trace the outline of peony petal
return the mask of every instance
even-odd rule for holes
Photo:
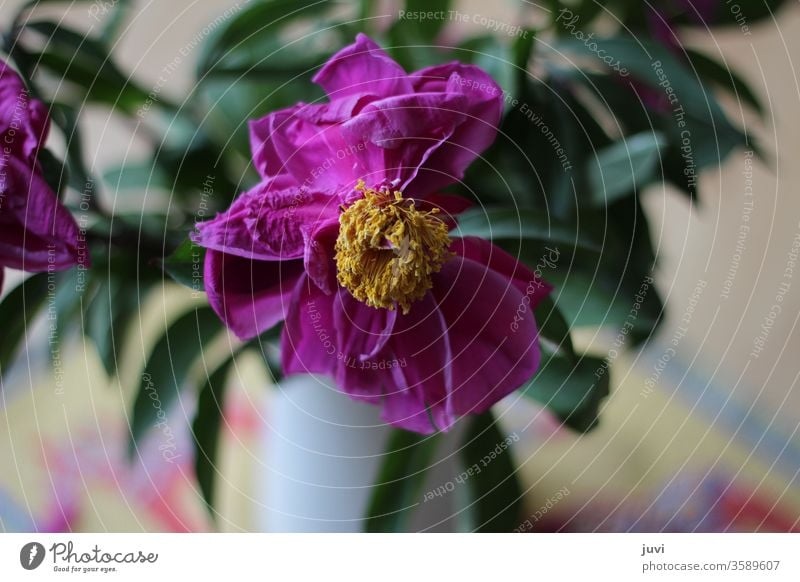
[[[281,163],[281,170],[289,173],[298,184],[304,189],[334,193],[342,189],[352,189],[361,173],[356,166],[358,159],[354,154],[366,148],[363,144],[359,145],[353,141],[348,141],[342,134],[342,126],[338,123],[320,123],[320,113],[329,109],[329,105],[301,105],[270,115],[265,118],[269,126],[269,138],[272,144],[265,151],[272,148]]]
[[[301,102],[294,106],[271,113],[263,118],[249,122],[250,140],[254,165],[261,176],[274,186],[289,187],[302,185],[307,189],[316,183],[316,174],[328,174],[328,180],[323,180],[319,184],[327,184],[328,188],[338,186],[338,181],[353,182],[352,171],[353,158],[347,154],[349,148],[338,135],[338,124],[349,119],[363,100],[355,97],[344,102],[309,105]]]
[[[305,105],[297,110],[297,115],[307,121],[315,124],[322,125],[341,123],[349,119],[355,115],[369,103],[377,99],[377,96],[371,95],[354,94],[349,96],[326,103]]]
[[[339,218],[335,217],[321,223],[306,227],[302,230],[306,239],[304,258],[305,269],[310,279],[323,291],[327,294],[333,294],[338,288],[336,270],[334,246],[339,232]]]
[[[381,418],[387,423],[397,427],[423,434],[433,434],[437,429],[428,413],[421,390],[409,390],[399,393],[388,393],[383,397]]]
[[[431,430],[431,417],[436,429],[448,430],[456,420],[450,397],[452,389],[452,374],[450,364],[452,356],[448,332],[444,318],[433,296],[430,292],[421,300],[413,304],[410,313],[398,316],[391,339],[387,346],[387,351],[398,364],[393,369],[393,384],[386,387],[386,398],[394,412],[402,411],[413,425],[418,425],[421,418]],[[393,416],[390,422],[407,427],[405,418]],[[404,406],[400,402],[403,398],[409,400]]]
[[[290,176],[282,160],[278,155],[272,142],[272,118],[283,113],[279,111],[257,120],[250,120],[248,124],[253,164],[263,179],[277,179],[282,176]]]
[[[419,93],[391,97],[370,103],[356,116],[342,125],[342,136],[349,144],[366,144],[353,152],[361,169],[359,177],[364,178],[368,184],[391,183],[408,195],[406,188],[429,157],[455,132],[456,128],[463,120],[463,111],[467,101],[464,96],[452,93]],[[456,179],[445,170],[442,183],[449,183]],[[431,194],[433,190],[419,193]]]
[[[302,276],[298,282],[292,295],[290,304],[281,338],[281,348],[282,366],[284,374],[307,373],[317,373],[334,377],[337,363],[337,351],[334,326],[333,309],[334,296],[325,294],[306,276]]]
[[[398,312],[369,307],[358,301],[345,289],[340,289],[335,300],[333,314],[336,333],[337,358],[336,381],[341,390],[353,398],[376,404],[381,402],[384,385],[392,378],[385,359],[379,355],[390,338]]]
[[[521,292],[529,295],[531,308],[535,309],[552,291],[553,287],[538,275],[507,252],[488,241],[477,237],[454,238],[450,249],[458,255],[487,266],[494,271],[510,280]],[[550,261],[550,257],[545,258]]]
[[[10,157],[2,169],[3,173],[0,196],[0,262],[10,267],[30,271],[62,270],[78,264],[82,257],[88,263],[88,256],[79,252],[79,228],[71,214],[59,201],[34,164],[15,157]]]
[[[18,74],[5,63],[0,60],[0,132],[5,147],[9,148],[15,155],[31,162],[35,159],[35,154],[47,138],[49,123],[46,106],[41,102],[31,98],[29,93]]]
[[[355,95],[371,94],[380,97],[411,93],[413,88],[404,69],[393,60],[371,39],[363,34],[358,34],[355,43],[344,48],[334,55],[312,79],[324,89],[332,101]]]
[[[340,289],[334,307],[334,316],[336,324],[338,347],[343,356],[357,359],[360,363],[375,358],[383,348],[392,335],[398,310],[379,309],[371,307],[358,301],[345,289]]]
[[[237,198],[228,210],[211,220],[197,224],[197,231],[191,238],[198,245],[226,253],[243,257],[264,260],[289,260],[303,257],[305,252],[305,238],[302,226],[327,219],[338,214],[338,199],[322,194],[308,192],[298,189],[272,191],[266,183],[262,183]]]
[[[420,168],[413,182],[407,190],[409,196],[418,196],[433,192],[455,181],[462,179],[468,166],[494,142],[503,109],[503,92],[491,77],[479,67],[454,62],[420,70],[410,75],[416,91],[440,91],[449,94],[462,96],[464,100],[456,130],[428,158]]]
[[[251,140],[255,165],[263,177],[285,184],[292,181],[312,190],[347,193],[361,177],[371,184],[393,183],[409,197],[423,197],[463,177],[466,167],[494,140],[502,109],[502,93],[489,76],[477,67],[456,63],[425,69],[409,77],[370,40],[362,36],[359,41],[332,59],[316,78],[332,84],[337,96],[328,104],[301,104],[271,114],[251,125]],[[342,65],[348,61],[365,62],[364,68],[370,72],[375,67],[393,81],[388,85],[371,81],[368,92],[346,89],[353,86],[352,79],[336,75],[352,73],[352,69]],[[357,76],[360,84],[370,74]],[[382,70],[388,59],[390,70]]]
[[[64,241],[50,237],[42,237],[30,231],[25,230],[23,226],[15,222],[9,223],[0,219],[0,264],[16,269],[32,272],[43,272],[49,269],[56,270],[63,270],[71,268],[79,263],[79,254],[77,248],[68,244]]]
[[[359,361],[355,359],[342,356],[337,363],[337,368],[334,374],[335,381],[340,390],[352,399],[380,406],[384,398],[383,392],[384,388],[391,380],[390,371],[371,368],[369,363]]]
[[[291,296],[301,277],[303,269],[301,260],[284,262],[255,260],[224,253],[214,250],[209,250],[206,255],[204,281],[210,305],[225,324],[241,339],[250,339],[262,333],[284,319],[289,307]]]
[[[483,412],[530,379],[538,368],[540,356],[537,328],[530,307],[525,304],[523,293],[507,278],[487,267],[469,259],[458,257],[448,262],[434,278],[433,293],[446,322],[452,350],[451,366],[453,377],[452,401],[454,412],[459,415]]]

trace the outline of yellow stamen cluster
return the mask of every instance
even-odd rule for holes
[[[413,302],[421,299],[432,286],[432,275],[440,270],[444,262],[450,257],[447,225],[436,216],[440,210],[417,211],[413,200],[404,199],[401,192],[368,188],[362,179],[355,188],[364,196],[343,210],[340,216],[340,231],[335,245],[338,282],[358,300],[370,306],[392,310],[399,304],[404,314],[408,313]]]

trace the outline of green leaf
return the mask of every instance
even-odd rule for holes
[[[449,12],[451,5],[451,0],[404,0],[403,18],[398,17],[393,26],[392,37],[401,38],[410,44],[427,44],[434,43],[438,35],[449,21]],[[434,16],[430,19],[426,16]],[[417,17],[421,15],[426,17]]]
[[[145,213],[130,211],[122,211],[115,213],[112,219],[113,223],[113,237],[123,237],[127,242],[138,246],[137,258],[147,262],[148,267],[152,267],[157,260],[163,258],[168,249],[176,248],[184,239],[185,234],[171,226],[169,216],[156,210]],[[135,271],[132,276],[136,278],[151,275],[160,275],[158,269],[147,268],[145,273],[140,267],[139,271]],[[117,260],[121,262],[121,257]]]
[[[148,98],[148,92],[141,88],[119,69],[114,63],[101,42],[57,23],[49,21],[26,22],[25,28],[40,34],[45,42],[45,48],[38,56],[38,65],[47,69],[61,79],[65,79],[76,85],[88,100],[107,104],[131,114]],[[163,104],[164,100],[160,96],[158,102]]]
[[[464,520],[469,531],[482,532],[511,532],[520,522],[523,493],[518,480],[517,470],[510,451],[511,444],[516,439],[502,435],[499,425],[492,413],[488,412],[469,418],[460,454],[464,465],[468,470],[477,468],[476,474],[466,479],[462,486],[467,494],[462,497],[463,506],[460,515]]]
[[[116,190],[120,191],[129,190],[135,190],[145,192],[152,189],[159,189],[170,190],[171,185],[168,176],[163,173],[160,168],[148,162],[142,163],[127,163],[104,172],[103,179],[107,184]]]
[[[395,429],[391,433],[378,475],[372,491],[366,518],[366,532],[405,532],[413,512],[418,505],[427,470],[431,464],[438,440],[437,435],[427,436],[402,430]]]
[[[84,193],[90,180],[90,175],[85,166],[83,155],[83,142],[78,123],[78,115],[75,109],[63,103],[52,103],[50,109],[53,120],[63,133],[66,143],[66,160],[68,172],[68,184],[78,192]],[[97,187],[93,183],[92,188]],[[94,188],[91,193],[95,194]]]
[[[21,23],[25,12],[41,6],[53,4],[65,4],[68,9],[77,3],[91,3],[87,10],[88,17],[99,23],[104,15],[111,14],[103,28],[101,40],[105,45],[111,45],[116,38],[116,34],[123,21],[124,17],[130,8],[130,0],[29,0],[19,10],[14,20],[15,23]]]
[[[41,166],[45,180],[57,197],[61,198],[65,187],[68,181],[68,172],[66,166],[59,160],[46,148],[43,148],[38,152],[37,159]]]
[[[553,294],[559,308],[564,314],[571,327],[607,327],[616,328],[625,324],[634,303],[638,286],[628,274],[622,275],[619,265],[614,273],[591,272],[581,264],[577,263],[570,269],[564,269],[548,274],[548,281],[556,287]],[[660,321],[661,304],[657,297],[655,287],[650,285],[633,324],[635,332],[631,334],[632,345],[636,345],[641,339],[645,339]]]
[[[673,157],[687,169],[700,169],[711,166],[719,166],[722,160],[734,147],[748,144],[748,137],[732,125],[714,96],[689,69],[674,56],[667,48],[656,43],[619,37],[603,38],[595,37],[590,44],[610,55],[629,71],[631,76],[665,95],[667,88],[671,88],[677,101],[670,104],[671,111],[659,118],[659,126],[670,144]],[[598,62],[596,54],[583,42],[570,38],[557,41],[554,46],[557,50],[581,54],[591,62]],[[693,189],[691,180],[683,180],[683,187]],[[688,151],[682,152],[681,147],[688,138]],[[681,158],[682,153],[689,154],[689,158]],[[636,89],[630,84],[630,90]]]
[[[603,114],[607,113],[614,124],[620,127],[621,132],[625,134],[640,133],[648,130],[652,131],[652,114],[637,96],[637,92],[629,87],[625,90],[618,79],[605,74],[597,73],[577,68],[573,69],[552,71],[556,77],[565,79],[568,83],[581,85],[593,93],[596,98],[595,103],[604,109]]]
[[[137,396],[134,403],[130,428],[131,438],[129,445],[129,453],[132,458],[137,449],[137,443],[147,431],[163,421],[169,407],[177,398],[186,381],[190,367],[203,353],[204,346],[220,331],[222,326],[216,314],[207,306],[186,313],[169,326],[148,357]]]
[[[157,175],[165,176],[167,185],[166,189],[176,195],[181,195],[183,200],[193,213],[197,213],[201,208],[205,213],[214,212],[215,207],[220,210],[228,206],[241,184],[239,176],[234,181],[228,176],[224,159],[226,143],[230,135],[220,142],[215,142],[205,132],[194,128],[190,135],[168,135],[173,139],[158,150],[154,160]],[[246,117],[239,120],[241,127],[247,127]]]
[[[285,84],[302,84],[309,89],[314,72],[330,58],[331,54],[341,43],[341,23],[337,21],[321,20],[316,19],[304,25],[310,25],[313,29],[299,37],[289,35],[264,33],[260,31],[245,39],[216,57],[213,62],[198,71],[197,76],[200,83],[210,79],[237,82],[244,80],[274,84],[278,86]],[[345,40],[349,45],[354,39],[354,35]]]
[[[192,433],[194,438],[195,456],[195,472],[203,498],[212,517],[216,517],[214,506],[215,480],[218,470],[216,462],[218,451],[219,436],[222,423],[226,382],[230,367],[233,362],[233,357],[226,361],[210,375],[200,391],[198,398],[197,411],[192,424]]]
[[[621,196],[628,195],[640,190],[657,176],[659,153],[665,143],[660,134],[653,132],[646,132],[627,137],[597,152],[596,156],[588,162],[588,172],[593,201],[596,205],[601,206],[611,203]]]
[[[454,236],[474,236],[490,240],[504,239],[538,241],[546,243],[561,244],[571,247],[594,251],[599,251],[599,245],[573,227],[557,223],[541,211],[500,207],[491,207],[483,209],[477,208],[468,210],[458,216],[458,226],[450,233]]]
[[[355,30],[366,33],[371,26],[370,18],[374,9],[373,0],[357,0],[359,9],[358,7],[357,21],[354,25]]]
[[[109,7],[107,3],[95,3],[89,10],[89,16],[95,18],[109,14],[105,21],[100,37],[100,41],[106,46],[114,47],[122,29],[132,9],[130,0],[117,0]],[[95,10],[100,13],[96,15]]]
[[[141,279],[137,285],[132,285],[127,281],[109,276],[109,279],[101,282],[87,309],[86,333],[94,343],[101,361],[108,375],[115,376],[118,365],[118,358],[124,351],[124,341],[133,322],[138,314],[142,296],[148,292],[152,284]]]
[[[0,302],[0,320],[3,324],[4,329],[0,339],[0,372],[6,373],[10,367],[16,355],[19,345],[23,340],[27,341],[27,333],[32,321],[44,304],[48,296],[48,274],[43,273],[29,277],[16,287]]]
[[[108,375],[113,376],[117,368],[117,351],[114,339],[115,326],[113,322],[114,316],[111,299],[113,282],[107,285],[101,284],[88,306],[86,317],[87,318],[85,333],[94,343],[101,361]]]
[[[206,249],[195,244],[187,237],[182,244],[168,257],[161,262],[163,269],[172,279],[196,292],[203,291],[204,287],[203,282],[203,267]]]
[[[624,0],[622,4],[629,12],[635,23],[644,23],[648,13],[655,10],[656,5],[660,11],[668,7],[669,22],[673,27],[686,26],[706,31],[707,27],[711,27],[710,33],[715,34],[714,28],[725,26],[735,27],[735,32],[748,36],[752,34],[754,25],[763,19],[781,21],[782,15],[778,11],[785,5],[792,5],[796,3],[786,0],[746,0],[736,3],[729,1],[722,3],[710,3],[711,10],[707,8],[703,9],[702,4],[697,2],[687,3],[654,4]],[[698,23],[698,12],[705,17]],[[616,16],[621,17],[617,10],[613,10]],[[630,26],[631,22],[626,19],[626,23]]]
[[[559,308],[565,313],[571,326],[584,326],[595,327],[612,325],[622,318],[626,312],[625,307],[626,296],[617,301],[615,289],[608,290],[598,279],[598,273],[582,269],[580,265],[567,272],[558,272],[550,275],[548,280],[556,287],[554,293]]]
[[[590,190],[584,183],[585,160],[611,141],[592,114],[575,97],[570,86],[564,81],[544,83],[528,77],[523,91],[506,100],[508,109],[501,124],[500,135],[491,148],[468,168],[462,193],[468,195],[479,195],[483,203],[517,206],[538,210],[544,214],[565,221],[573,221],[576,207],[591,203],[589,199]]]
[[[574,349],[569,326],[564,316],[555,304],[551,296],[548,296],[541,300],[536,309],[535,318],[539,333],[540,341],[548,341],[551,347],[551,351],[570,359],[575,359]]]
[[[627,339],[632,346],[648,338],[661,320],[663,306],[651,278],[656,264],[655,249],[653,245],[646,217],[638,197],[625,197],[605,208],[601,220],[597,220],[595,209],[588,210],[579,219],[582,229],[595,238],[603,241],[601,255],[576,252],[570,260],[558,260],[555,270],[547,271],[547,280],[556,287],[552,295],[571,327],[584,326],[634,327]]]
[[[235,13],[218,27],[211,38],[203,43],[198,63],[197,77],[201,78],[209,71],[219,65],[221,59],[230,58],[231,54],[237,51],[248,50],[250,44],[261,39],[271,40],[276,38],[282,29],[303,18],[318,20],[334,3],[327,0],[264,0],[257,2],[252,2],[240,11]],[[284,55],[291,56],[298,51],[288,50]],[[262,52],[262,57],[271,54]]]
[[[610,3],[606,0],[605,3],[593,0],[583,0],[577,10],[577,14],[579,15],[581,24],[584,26],[593,20],[602,13],[604,13],[604,4]],[[610,12],[614,13],[616,9],[612,8]]]
[[[586,432],[597,426],[599,408],[602,401],[609,393],[609,380],[607,366],[604,360],[583,355],[577,362],[543,350],[543,356],[539,370],[529,384],[522,389],[525,396],[532,398],[552,411],[564,424],[577,431]]]
[[[83,315],[84,304],[83,299],[86,295],[88,290],[94,286],[89,277],[88,271],[77,268],[55,273],[55,283],[56,287],[55,294],[50,305],[52,311],[48,313],[50,325],[50,355],[53,365],[59,364],[55,359],[61,357],[61,348],[63,336],[71,329],[79,329],[83,326],[80,319]]]
[[[201,99],[201,106],[207,113],[208,120],[206,127],[218,143],[226,143],[230,149],[235,149],[244,159],[249,161],[251,157],[248,126],[243,120],[256,119],[274,110],[290,106],[301,100],[313,103],[318,101],[324,94],[318,86],[298,79],[291,82],[279,81],[269,81],[247,77],[233,81],[229,78],[211,74],[201,83],[197,99]]]
[[[733,94],[737,98],[745,102],[763,117],[766,112],[762,103],[747,82],[738,75],[734,69],[730,68],[703,54],[692,49],[685,49],[692,66],[701,78],[709,80]]]
[[[27,0],[18,10],[13,21],[16,25],[20,25],[25,14],[27,12],[40,6],[52,4],[75,4],[75,1],[81,2],[79,0]],[[82,0],[86,2],[90,0]]]
[[[457,52],[459,59],[476,65],[485,70],[500,87],[504,91],[512,95],[518,95],[518,81],[521,73],[514,67],[515,60],[522,60],[524,50],[532,48],[524,44],[517,45],[517,52],[513,52],[509,46],[492,35],[485,35],[468,39],[458,47]]]
[[[281,334],[284,326],[283,322],[277,324],[257,337],[252,339],[246,344],[246,348],[258,351],[269,371],[273,384],[277,385],[282,380],[283,376],[281,365],[280,342]]]
[[[660,132],[666,142],[661,151],[662,178],[693,197],[696,193],[696,187],[690,184],[684,174],[686,164],[681,155],[682,138],[674,130],[676,122],[671,112],[652,108],[653,90],[646,86],[643,95],[641,87],[632,84],[627,87],[616,78],[579,69],[574,69],[567,71],[558,71],[556,75],[569,79],[573,83],[582,85],[592,93],[610,116],[614,124],[618,125],[624,134],[642,133],[652,133],[654,129],[663,126],[671,131]],[[704,127],[704,122],[688,119],[692,125],[697,124],[704,133],[694,140],[702,150],[715,147],[713,143],[713,128]]]
[[[528,66],[533,56],[533,52],[536,39],[536,34],[534,30],[529,28],[524,28],[515,39],[512,46],[513,63],[515,67],[515,74],[514,95],[519,95],[528,80]]]

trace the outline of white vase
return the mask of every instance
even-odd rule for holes
[[[259,505],[258,523],[260,530],[270,532],[364,532],[363,519],[391,429],[381,421],[378,407],[354,401],[338,391],[327,379],[315,376],[296,376],[282,382],[275,397],[271,400],[263,435],[263,471],[257,489]],[[457,443],[458,428],[441,438],[412,519],[409,529],[413,531],[455,531],[454,496],[444,496],[423,503],[422,494],[458,476]]]

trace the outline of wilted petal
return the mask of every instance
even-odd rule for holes
[[[387,348],[397,366],[392,367],[395,382],[386,388],[386,398],[395,413],[402,412],[406,417],[393,417],[392,423],[407,427],[408,422],[418,427],[423,419],[428,429],[421,432],[432,432],[431,418],[436,429],[448,430],[456,420],[450,397],[452,388],[451,351],[449,334],[445,320],[433,296],[430,292],[421,300],[413,304],[409,313],[405,315],[398,315],[392,337]],[[402,399],[409,401],[402,406]]]
[[[408,389],[402,392],[391,392],[386,394],[382,401],[382,409],[381,418],[387,423],[397,427],[423,434],[433,434],[437,429],[427,411],[422,389]]]
[[[78,264],[78,252],[76,248],[51,237],[43,237],[25,229],[17,222],[8,223],[0,218],[0,264],[12,268],[32,272],[43,272],[49,269],[58,270],[64,270]]]
[[[360,100],[354,97],[343,102],[308,105],[301,103],[289,108],[273,112],[262,118],[249,123],[250,139],[254,165],[260,174],[273,187],[302,187],[306,189],[336,189],[341,182],[353,182],[352,165],[354,161],[348,152],[351,148],[343,142],[339,134],[338,125],[351,117]]]
[[[459,415],[483,412],[530,379],[538,367],[540,357],[537,328],[530,307],[525,305],[523,293],[507,278],[487,267],[469,259],[455,258],[447,263],[434,278],[433,293],[446,322],[452,350],[451,366],[453,387],[451,395],[454,412]]]
[[[414,180],[419,168],[425,165],[429,157],[447,140],[452,136],[462,121],[466,99],[461,95],[453,93],[420,93],[395,96],[370,103],[357,115],[342,126],[342,135],[349,144],[367,144],[355,152],[361,170],[360,175],[368,184],[391,183],[408,195],[407,186]],[[444,167],[442,183],[447,184],[456,180]],[[419,194],[431,194],[432,189]]]
[[[0,263],[10,267],[29,271],[62,270],[78,264],[80,256],[78,246],[79,228],[71,214],[59,201],[42,176],[30,167],[32,163],[12,156],[4,167],[4,177],[0,209]]]
[[[291,297],[303,272],[302,261],[286,261],[282,262],[254,260],[220,252],[215,250],[210,250],[206,253],[204,282],[210,305],[226,325],[241,339],[249,339],[262,333],[284,319],[289,308]]]
[[[370,307],[358,301],[346,290],[340,289],[337,299],[334,305],[334,317],[336,321],[338,348],[345,357],[353,357],[362,362],[372,359],[381,351],[392,334],[397,316],[397,310],[389,310]]]
[[[333,101],[353,95],[370,94],[380,97],[385,97],[412,92],[412,86],[404,69],[393,60],[372,40],[364,34],[358,34],[355,43],[342,49],[331,58],[314,77],[313,81],[321,86]]]
[[[265,260],[289,260],[303,257],[305,250],[305,241],[302,226],[326,219],[338,211],[338,199],[297,189],[273,191],[268,185],[261,183],[251,190],[239,196],[229,209],[211,220],[197,224],[197,231],[192,238],[197,244],[208,248],[243,257]]]
[[[308,105],[300,104],[294,108],[273,114],[264,119],[269,126],[270,147],[280,160],[282,171],[290,173],[295,181],[304,189],[334,193],[342,189],[353,188],[361,173],[356,164],[358,160],[353,154],[365,146],[347,140],[343,135],[341,123],[321,123],[319,118],[320,112],[329,110],[329,105]]]
[[[282,367],[285,374],[304,373],[324,374],[334,377],[338,363],[337,354],[334,308],[335,295],[327,295],[305,275],[299,281],[292,297],[281,339],[281,347]]]
[[[288,172],[283,162],[276,152],[272,141],[273,123],[273,118],[283,114],[282,110],[270,114],[262,119],[250,120],[248,124],[253,164],[263,179],[277,179],[283,176],[288,176],[291,182],[295,182]]]
[[[494,271],[510,280],[521,292],[529,296],[531,309],[535,309],[545,297],[549,295],[553,288],[543,278],[532,271],[524,264],[502,249],[484,239],[473,236],[453,239],[451,249],[454,253],[488,267]]]
[[[455,62],[428,68],[413,73],[411,77],[417,91],[442,91],[447,94],[460,95],[464,99],[456,129],[425,161],[408,191],[409,195],[415,196],[433,192],[455,181],[462,179],[467,168],[477,157],[493,143],[503,111],[503,98],[501,89],[488,74],[478,67]]]
[[[336,342],[338,363],[335,377],[338,387],[350,396],[377,404],[381,397],[387,381],[390,377],[386,359],[381,355],[386,344],[391,338],[398,312],[369,307],[358,301],[346,290],[340,289],[335,300],[333,313],[336,332]]]
[[[5,63],[0,60],[0,133],[2,137],[4,146],[10,148],[14,155],[21,157],[29,161],[33,161],[36,152],[45,141],[48,133],[49,126],[46,106],[41,102],[31,98],[20,77]]]
[[[338,288],[336,273],[336,265],[334,259],[334,249],[339,230],[339,219],[335,217],[323,222],[305,227],[303,231],[306,238],[304,260],[306,272],[311,280],[322,290],[327,294],[333,294]]]

